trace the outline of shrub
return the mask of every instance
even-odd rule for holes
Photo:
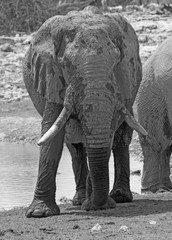
[[[0,0],[0,35],[18,32],[25,32],[29,33],[34,31],[38,29],[46,19],[56,14],[56,7],[59,1],[55,0]]]

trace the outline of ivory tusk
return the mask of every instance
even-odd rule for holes
[[[137,121],[136,120],[124,105],[119,109],[119,112],[125,120],[129,126],[135,130],[139,133],[140,133],[145,136],[149,136],[148,135],[147,131],[143,128],[139,122]]]
[[[60,114],[57,119],[53,124],[49,130],[44,134],[38,142],[37,144],[40,146],[45,144],[52,140],[54,137],[61,129],[65,124],[67,121],[72,111],[72,108],[68,109],[65,107],[64,106]]]

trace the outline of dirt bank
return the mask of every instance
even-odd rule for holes
[[[26,210],[20,208],[5,212],[0,212],[0,239],[13,240],[29,240],[33,239],[58,240],[102,240],[100,239],[117,240],[171,240],[172,238],[171,222],[172,216],[172,198],[171,194],[156,194],[149,196],[135,196],[134,203],[117,204],[116,209],[104,211],[86,212],[80,210],[79,207],[74,207],[69,204],[64,205],[60,205],[61,215],[42,219],[27,219],[24,214]],[[98,231],[92,229],[98,223]]]

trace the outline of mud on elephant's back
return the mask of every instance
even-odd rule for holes
[[[56,172],[61,156],[64,142],[65,128],[66,126],[66,138],[73,142],[85,141],[84,148],[79,148],[86,151],[90,170],[88,180],[91,184],[87,184],[86,202],[82,205],[85,210],[115,208],[115,201],[109,197],[109,165],[108,165],[114,134],[120,126],[126,136],[126,130],[122,124],[125,120],[129,126],[145,135],[148,135],[132,115],[132,107],[141,78],[141,62],[139,56],[139,50],[138,41],[134,30],[124,17],[118,14],[104,14],[98,9],[90,6],[81,11],[71,12],[64,16],[57,16],[52,18],[45,22],[35,35],[31,43],[25,66],[30,73],[26,75],[25,82],[31,82],[33,86],[28,92],[35,89],[37,93],[45,99],[45,109],[43,114],[42,127],[42,136],[38,144],[41,145],[40,161],[38,179],[33,203],[29,208],[31,212],[30,216],[39,216],[59,214],[59,210],[55,203],[55,180]],[[121,169],[119,172],[119,178],[115,181],[114,190],[118,184],[118,189],[125,189],[125,193],[130,192],[129,185],[129,161],[128,142],[126,147],[120,146],[114,149],[115,155],[115,160],[120,158]],[[76,159],[82,158],[86,161],[85,154],[74,150],[78,155]],[[75,130],[75,139],[71,136],[71,132],[70,128]],[[78,166],[79,172],[78,176],[82,176],[83,169]],[[34,104],[38,100],[31,97]],[[120,185],[125,182],[127,182],[125,187]],[[70,144],[76,148],[78,144]],[[81,183],[80,178],[77,182]],[[85,138],[83,141],[83,134]]]

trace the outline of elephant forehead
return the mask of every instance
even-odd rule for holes
[[[78,32],[84,32],[85,37],[86,35],[89,36],[90,32],[90,30],[94,31],[97,35],[98,31],[102,33],[104,31],[109,31],[110,22],[113,23],[115,22],[111,19],[107,17],[100,12],[97,13],[99,14],[93,14],[92,11],[83,11],[85,10],[82,11],[68,14],[64,17],[63,22],[61,26],[65,34],[68,34],[69,38],[70,37]]]
[[[98,55],[102,53],[103,49],[102,48],[108,47],[113,44],[108,36],[107,32],[104,30],[96,26],[97,27],[91,27],[83,28],[81,25],[80,27],[76,29],[75,37],[74,35],[71,39],[71,36],[70,38],[68,33],[65,37],[66,45],[66,51],[72,51],[75,55],[75,51],[77,51],[81,49],[88,49],[95,50],[99,51],[97,53]]]
[[[102,26],[87,26],[87,28],[83,27],[80,27],[77,31],[76,38],[75,36],[75,41],[84,45],[87,44],[97,44],[98,42],[100,43],[104,43],[105,41],[109,41],[109,39],[108,35],[106,31],[106,28],[103,29]]]

